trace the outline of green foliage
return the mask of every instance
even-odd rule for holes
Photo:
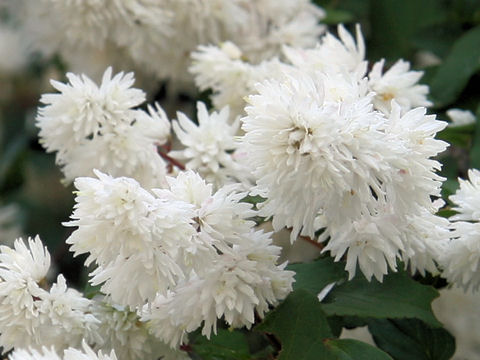
[[[396,360],[446,360],[450,359],[455,351],[455,340],[449,332],[441,328],[431,328],[421,321],[416,319],[398,319],[394,320],[369,320],[368,327],[377,345],[392,356]]]
[[[252,359],[249,350],[249,346],[246,337],[242,332],[236,331],[231,331],[223,329],[219,329],[217,335],[212,335],[209,341],[205,336],[197,336],[193,344],[191,345],[195,353],[205,360],[247,360]]]
[[[444,62],[438,69],[430,84],[431,97],[437,107],[443,107],[452,104],[457,98],[461,92],[466,86],[471,76],[480,69],[480,26],[477,26],[466,33],[457,40]]]
[[[299,289],[290,294],[284,302],[269,314],[261,325],[256,329],[275,334],[280,340],[282,345],[278,360],[300,359],[311,360],[317,359],[334,360],[352,359],[386,360],[391,359],[386,353],[367,344],[353,340],[340,340],[334,338],[325,314],[319,301],[309,292]]]
[[[384,277],[382,284],[374,279],[370,282],[362,277],[358,276],[352,280],[336,286],[328,295],[323,306],[324,311],[329,315],[343,315],[367,317],[382,318],[416,318],[421,319],[432,326],[437,327],[442,326],[434,316],[430,305],[432,300],[438,297],[438,292],[430,286],[422,285],[410,278],[406,272],[400,271],[397,273],[392,273]]]
[[[470,167],[478,169],[480,169],[480,121],[478,121],[478,120],[480,116],[480,105],[479,105],[476,112],[477,121],[476,123],[474,135],[473,144],[470,151]]]

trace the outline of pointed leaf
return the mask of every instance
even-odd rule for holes
[[[219,329],[217,335],[211,336],[210,340],[203,336],[198,337],[193,345],[194,352],[202,357],[202,359],[209,360],[245,360],[252,359],[249,350],[248,343],[244,334],[238,331],[230,331],[223,329]]]
[[[454,102],[464,88],[473,74],[479,70],[480,66],[480,26],[477,26],[466,33],[456,41],[444,62],[438,69],[430,84],[431,95],[437,107],[444,107]]]
[[[384,277],[383,284],[373,279],[370,283],[364,277],[358,276],[352,280],[334,287],[322,304],[323,309],[327,315],[345,315],[362,317],[385,318],[417,318],[422,320],[434,327],[442,326],[433,314],[431,307],[431,301],[440,295],[433,287],[420,284],[409,277],[407,273],[402,271],[397,273],[392,273]]]
[[[325,340],[325,346],[329,349],[330,353],[337,357],[334,359],[345,360],[393,360],[388,354],[381,350],[375,347],[360,341],[351,339],[337,339],[333,340]]]
[[[378,346],[388,353],[396,360],[447,360],[451,358],[455,351],[455,340],[451,334],[446,330],[442,328],[431,328],[421,321],[416,319],[404,319],[402,320],[371,320],[368,322],[369,330]]]
[[[311,294],[316,296],[322,289],[330,283],[343,280],[347,278],[347,274],[344,269],[344,264],[338,262],[334,262],[331,257],[325,257],[310,263],[302,263],[290,265],[289,264],[288,269],[296,272],[295,278],[294,289],[303,289],[309,291]]]

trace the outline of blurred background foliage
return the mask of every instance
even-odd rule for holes
[[[334,33],[337,23],[344,23],[353,32],[355,23],[360,23],[367,42],[367,58],[372,61],[385,58],[389,66],[400,58],[410,61],[414,69],[422,69],[425,73],[422,81],[430,86],[431,92],[430,98],[434,105],[430,112],[447,121],[446,110],[453,108],[468,109],[480,116],[480,90],[479,76],[480,62],[480,0],[314,0],[328,12],[325,21]],[[80,274],[82,259],[73,261],[64,242],[71,230],[62,226],[62,222],[67,221],[73,206],[72,185],[64,186],[61,182],[61,173],[55,165],[54,155],[45,153],[38,140],[34,121],[41,94],[53,91],[47,81],[52,77],[62,79],[65,69],[60,58],[55,56],[48,59],[32,56],[23,71],[13,74],[0,71],[0,205],[16,204],[15,221],[20,224],[21,232],[26,236],[39,235],[49,248],[60,269],[73,284],[82,285],[85,280],[85,274]],[[465,177],[468,167],[480,167],[480,128],[478,124],[446,128],[439,136],[453,145],[440,159],[444,166],[441,173],[447,178],[444,188],[445,200],[458,186],[457,176]],[[161,100],[169,83],[158,84],[156,95],[149,95]],[[0,10],[0,21],[9,22],[9,14]],[[2,243],[11,243],[13,239],[1,238]],[[0,237],[9,233],[0,231]]]

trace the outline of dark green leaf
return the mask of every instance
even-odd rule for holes
[[[448,127],[444,129],[444,130],[437,134],[436,138],[446,141],[452,145],[468,148],[471,144],[472,134],[473,134],[475,127],[473,124],[470,125],[454,127]]]
[[[413,0],[370,0],[371,41],[370,46],[370,57],[375,58],[380,58],[384,57],[391,60],[395,60],[401,57],[409,57],[412,51],[412,41],[421,29],[430,26],[440,23],[445,20],[446,16],[445,9],[441,6],[441,2],[437,0],[425,0],[421,1]]]
[[[282,348],[279,355],[278,360],[295,360],[299,359],[306,360],[347,360],[352,359],[367,360],[387,360],[391,358],[382,351],[371,346],[355,340],[340,340],[334,339],[326,317],[319,302],[315,296],[304,290],[296,290],[288,296],[286,300],[274,310],[268,314],[263,323],[257,327],[257,330],[273,333],[279,338]]]
[[[242,332],[236,331],[231,331],[223,329],[218,329],[217,335],[212,335],[209,341],[205,336],[201,336],[197,337],[193,345],[193,349],[195,353],[205,360],[228,360],[232,359],[237,360],[246,360],[251,358],[246,337]]]
[[[351,339],[329,339],[324,342],[326,347],[329,349],[331,354],[335,356],[334,359],[345,360],[393,360],[390,356],[381,350],[375,347],[360,341]]]
[[[403,271],[401,271],[385,276],[382,284],[374,279],[369,282],[364,277],[358,276],[352,280],[334,287],[322,304],[323,309],[327,315],[343,315],[363,317],[384,318],[418,318],[435,327],[442,326],[433,314],[431,307],[432,300],[438,296],[438,292],[433,288],[429,286],[422,285],[412,279]]]
[[[322,20],[322,23],[329,25],[333,25],[341,23],[349,23],[353,21],[354,19],[354,15],[350,12],[343,10],[331,8],[325,8],[326,13],[326,17]]]
[[[470,153],[470,167],[473,168],[480,169],[480,121],[477,121],[475,127],[475,131],[474,135],[473,144]],[[476,116],[478,120],[480,117],[480,107],[479,105],[476,111]],[[479,47],[480,49],[480,44]]]
[[[296,271],[294,289],[303,289],[309,291],[311,294],[316,296],[324,287],[333,282],[340,281],[347,278],[343,263],[336,262],[335,263],[331,257],[325,257],[310,263],[302,263],[289,265],[288,270]]]
[[[442,328],[431,328],[421,321],[416,319],[402,319],[400,320],[373,320],[369,321],[369,330],[378,346],[390,354],[396,360],[446,360],[450,359],[455,351],[455,341],[451,334],[446,330]]]
[[[333,336],[320,303],[316,297],[304,290],[296,290],[289,295],[282,304],[268,314],[264,321],[255,329],[262,331],[275,334],[281,342],[282,349],[278,360],[301,359],[307,360],[312,359],[330,359],[327,355],[327,351],[322,340]]]
[[[456,41],[453,47],[444,62],[438,69],[430,84],[431,96],[435,103],[435,107],[444,107],[455,101],[458,96],[467,84],[470,78],[480,67],[480,26],[477,26],[466,33]]]

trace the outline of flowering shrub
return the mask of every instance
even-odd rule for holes
[[[46,182],[62,183],[65,198],[41,202],[40,209],[66,205],[70,220],[61,219],[64,233],[21,236],[15,204],[0,208],[0,347],[12,359],[252,359],[450,359],[455,351],[455,340],[433,313],[431,305],[441,287],[456,286],[476,291],[480,285],[480,170],[476,117],[458,96],[478,69],[480,31],[473,18],[439,3],[417,5],[428,15],[424,24],[404,31],[409,42],[402,45],[391,28],[393,48],[382,48],[382,21],[372,20],[370,28],[353,23],[353,11],[305,1],[237,0],[194,1],[42,0],[34,2],[9,0],[1,5],[6,31],[0,30],[0,47],[18,43],[11,63],[1,58],[0,69],[14,78],[56,76],[32,105],[38,109],[16,140],[1,136],[0,194],[29,194],[29,187],[42,186],[34,167],[20,157],[27,147],[28,130],[41,146],[34,151],[51,153],[61,173]],[[436,69],[416,70],[406,57],[422,27],[438,25],[432,19],[441,13],[445,20],[454,12],[465,16],[455,24],[473,29],[459,33],[444,61],[440,50],[425,48],[416,63],[440,62]],[[400,10],[411,17],[418,16],[415,2],[371,1],[385,17]],[[342,329],[367,326],[375,344],[340,337]],[[457,158],[463,161],[470,142],[473,147],[468,162],[456,164]],[[30,172],[32,179],[17,183],[18,175]],[[366,43],[373,49],[373,60],[368,60]],[[77,259],[66,258],[68,249]],[[371,31],[367,42],[362,32]]]

